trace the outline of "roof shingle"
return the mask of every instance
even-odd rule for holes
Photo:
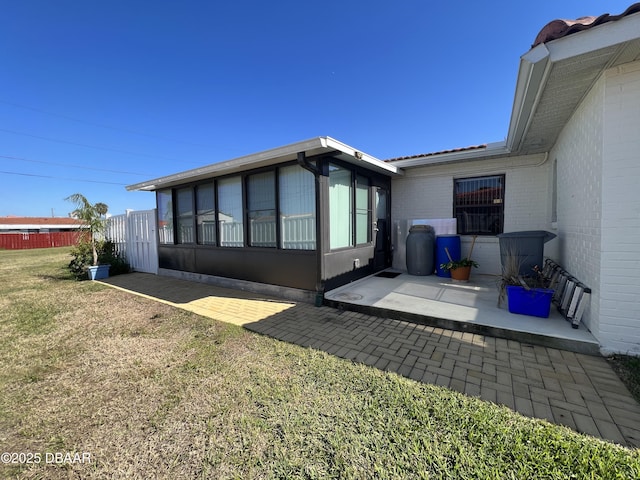
[[[433,156],[442,154],[463,152],[464,151],[468,151],[486,148],[488,146],[485,144],[478,145],[465,147],[434,152],[414,155],[400,157],[384,160],[385,162],[389,162],[414,159]]]
[[[531,48],[533,48],[540,44],[549,42],[605,23],[619,20],[629,15],[640,12],[640,3],[636,3],[628,7],[621,15],[611,15],[607,13],[601,15],[597,17],[591,16],[587,16],[572,20],[559,19],[551,21],[540,30]]]

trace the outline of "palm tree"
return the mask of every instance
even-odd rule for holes
[[[93,266],[98,265],[98,257],[96,245],[96,236],[104,232],[106,225],[106,214],[109,208],[106,204],[99,202],[93,205],[89,202],[85,196],[79,193],[76,193],[64,199],[75,203],[76,208],[72,213],[72,215],[82,221],[89,230],[93,256]]]

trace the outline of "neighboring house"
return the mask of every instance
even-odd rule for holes
[[[44,217],[20,217],[11,216],[7,217],[0,217],[0,249],[19,249],[42,248],[69,246],[76,243],[80,234],[79,231],[83,226],[82,222],[72,218]]]
[[[523,230],[550,230],[558,237],[547,244],[545,252],[593,290],[583,321],[605,350],[640,353],[640,302],[637,291],[640,280],[640,207],[635,191],[640,181],[640,4],[634,4],[621,15],[583,18],[575,21],[556,20],[543,28],[530,51],[521,57],[510,125],[505,142],[380,161],[325,136],[127,187],[157,192],[161,244],[159,250],[161,273],[218,276],[318,293],[390,266],[405,270],[403,247],[408,225],[414,220],[456,218],[465,251],[474,235],[479,236],[473,253],[482,273],[500,273],[498,233]]]
[[[55,217],[24,217],[8,216],[6,217],[0,217],[0,233],[43,233],[66,232],[75,231],[83,226],[83,223],[73,218]]]

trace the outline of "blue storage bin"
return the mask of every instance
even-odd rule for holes
[[[554,289],[534,288],[528,290],[521,286],[506,285],[508,304],[508,309],[510,313],[520,314],[546,318],[549,316],[552,297],[554,293]]]
[[[436,238],[436,274],[440,277],[450,278],[451,276],[449,270],[445,270],[440,267],[441,264],[450,262],[445,249],[449,250],[452,260],[457,261],[461,259],[461,240],[459,235],[438,235]]]

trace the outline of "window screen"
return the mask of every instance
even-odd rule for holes
[[[174,244],[173,207],[172,190],[168,189],[169,190],[161,190],[157,192],[157,208],[159,240],[161,244]]]
[[[240,176],[225,178],[218,181],[218,215],[220,239],[220,246],[233,247],[244,247],[243,209],[242,198],[242,180]]]
[[[268,172],[262,173],[249,176],[247,182],[247,210],[250,236],[249,240],[251,246],[268,247],[277,247],[276,234],[276,207],[275,174],[274,170]]]
[[[335,249],[353,246],[352,226],[353,206],[353,197],[352,176],[351,171],[342,167],[330,163],[329,172],[329,198],[330,220],[330,248]]]
[[[356,176],[356,193],[355,206],[356,220],[355,224],[356,232],[356,244],[364,244],[371,241],[371,211],[369,203],[369,182],[368,178],[358,175]]]
[[[195,243],[194,227],[193,222],[194,217],[193,212],[193,192],[191,188],[184,188],[176,190],[176,206],[177,228],[177,243]]]
[[[196,190],[196,205],[197,213],[196,217],[197,229],[197,243],[207,245],[216,245],[216,239],[215,206],[215,200],[214,183],[198,186]]]
[[[281,234],[281,248],[288,249],[312,250],[316,248],[316,219],[315,196],[315,183],[313,174],[298,165],[279,168],[279,199]]]

